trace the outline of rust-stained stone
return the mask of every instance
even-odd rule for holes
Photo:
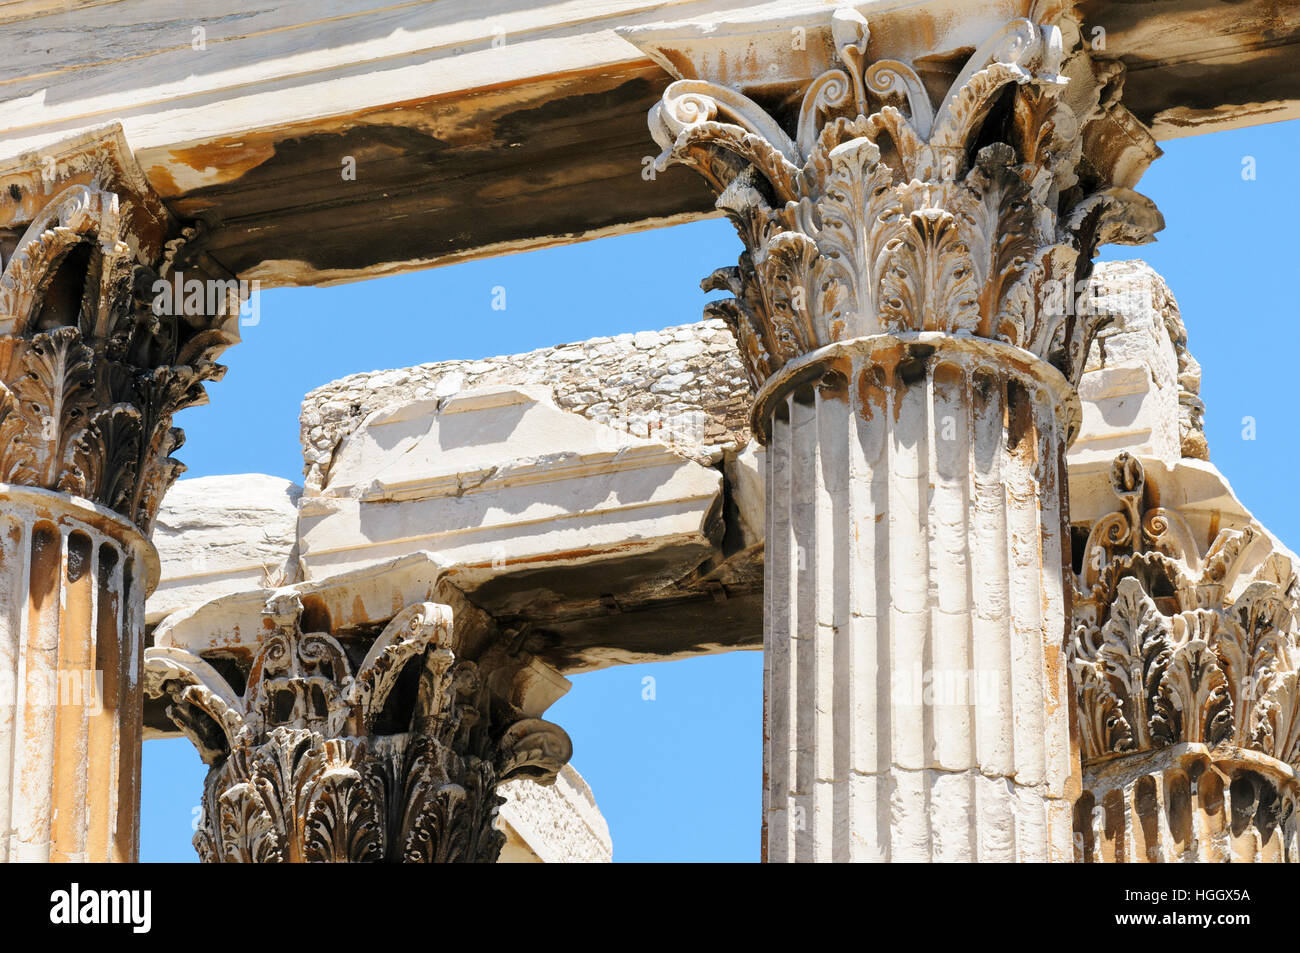
[[[148,178],[176,214],[209,223],[213,260],[244,277],[307,285],[375,275],[698,217],[712,208],[706,190],[690,175],[666,172],[652,188],[641,179],[641,159],[652,150],[641,120],[673,75],[695,75],[692,50],[665,40],[651,56],[617,40],[614,29],[688,17],[719,38],[749,29],[757,35],[740,56],[723,54],[721,75],[777,110],[796,108],[803,88],[833,53],[823,3],[704,0],[627,8],[616,0],[595,0],[576,12],[563,3],[512,3],[499,22],[470,2],[376,8],[359,2],[267,3],[249,11],[228,0],[203,11],[210,44],[201,54],[159,29],[147,2],[123,0],[112,5],[25,8],[0,18],[0,36],[14,52],[4,78],[21,121],[2,138],[31,145],[117,117],[125,121]],[[1124,100],[1160,139],[1300,116],[1300,83],[1293,68],[1300,16],[1289,0],[1082,0],[1079,7],[1089,40],[1104,29],[1103,55],[1128,65]],[[857,4],[873,22],[875,45],[917,65],[935,94],[985,30],[1031,9],[1025,1],[881,0]],[[498,29],[506,30],[501,81],[483,81]],[[358,179],[345,184],[338,173],[343,155],[358,158]],[[806,28],[806,54],[792,49],[791,29]],[[553,53],[562,39],[572,52],[558,65]],[[382,76],[391,68],[407,78],[385,87]],[[238,123],[247,109],[256,121]]]
[[[381,273],[410,262],[447,263],[488,250],[520,250],[562,243],[635,223],[660,223],[709,212],[707,192],[687,176],[670,176],[667,191],[642,180],[643,158],[650,152],[642,117],[667,82],[653,67],[634,72],[540,79],[530,87],[482,90],[463,97],[394,104],[375,111],[258,132],[168,152],[165,163],[141,156],[172,210],[180,217],[204,221],[212,235],[205,250],[232,272],[273,285],[329,282]],[[168,168],[178,162],[217,172],[221,182],[181,192]],[[341,175],[343,156],[356,159],[356,179],[345,181]]]
[[[0,708],[0,761],[14,766],[0,775],[0,861],[131,862],[137,857],[141,733],[140,677],[145,589],[156,581],[156,555],[135,527],[102,507],[51,491],[0,484],[0,628],[15,638],[0,639],[0,690],[12,694]]]

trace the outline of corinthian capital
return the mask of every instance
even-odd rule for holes
[[[1142,126],[1119,104],[1122,66],[1091,59],[1074,21],[1059,14],[1060,4],[1035,3],[961,59],[935,54],[903,62],[874,42],[866,18],[849,7],[833,12],[829,37],[839,63],[812,78],[788,107],[769,94],[767,108],[740,91],[709,80],[688,77],[670,85],[649,116],[652,133],[663,149],[656,166],[689,165],[707,180],[747,246],[738,266],[717,271],[704,288],[730,290],[736,298],[710,306],[732,325],[756,387],[788,362],[833,342],[884,333],[941,332],[991,339],[1030,351],[1076,382],[1097,320],[1069,306],[1099,243],[1144,243],[1163,223],[1152,203],[1131,189],[1158,149]],[[645,37],[630,30],[628,37],[649,49]]]
[[[313,583],[227,596],[162,622],[145,657],[145,693],[165,701],[167,714],[193,741],[209,767],[195,847],[206,862],[494,862],[505,838],[493,825],[501,803],[497,785],[520,778],[550,785],[571,754],[571,743],[562,728],[535,716],[568,687],[567,681],[496,635],[490,619],[438,580],[444,567],[426,553]],[[449,602],[412,601],[394,614],[392,606],[403,594],[435,591]],[[244,642],[241,632],[260,633]]]
[[[1294,559],[1259,525],[1219,497],[1209,511],[1201,504],[1208,494],[1187,492],[1197,479],[1222,482],[1209,466],[1184,463],[1171,470],[1152,459],[1150,473],[1136,457],[1122,452],[1110,467],[1110,489],[1119,506],[1091,522],[1073,583],[1074,636],[1067,642],[1083,763],[1083,791],[1073,807],[1076,859],[1083,861],[1295,862],[1300,856],[1296,811],[1300,800],[1300,641],[1296,619],[1300,595]]]
[[[148,535],[164,492],[185,468],[169,454],[183,443],[183,433],[171,425],[174,412],[206,401],[203,382],[220,378],[225,369],[213,359],[237,339],[237,317],[228,298],[186,309],[156,307],[155,286],[178,280],[178,265],[190,255],[196,231],[176,223],[140,173],[119,129],[87,135],[0,166],[0,185],[14,202],[0,216],[0,250],[6,254],[0,285],[0,482],[63,492],[86,498],[121,514]]]
[[[1114,460],[1109,479],[1120,508],[1091,524],[1075,584],[1074,635],[1067,648],[1077,692],[1083,757],[1086,767],[1112,758],[1186,744],[1254,751],[1289,766],[1283,773],[1300,769],[1300,645],[1296,623],[1300,586],[1289,556],[1273,551],[1267,536],[1249,524],[1238,529],[1216,527],[1208,548],[1179,509],[1155,504],[1162,494],[1174,498],[1176,486],[1156,487],[1139,460],[1124,452]]]

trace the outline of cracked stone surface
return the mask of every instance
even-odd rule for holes
[[[304,397],[300,419],[306,485],[310,494],[325,484],[341,443],[374,411],[415,401],[447,397],[464,390],[494,385],[524,385],[546,388],[555,405],[639,437],[654,437],[706,466],[717,461],[723,451],[742,447],[748,440],[748,415],[751,393],[732,335],[721,319],[710,319],[699,323],[588,340],[514,355],[436,363],[351,375],[313,390]]]

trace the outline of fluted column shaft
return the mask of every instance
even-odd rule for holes
[[[767,437],[765,841],[768,861],[973,861],[1062,860],[1071,858],[1070,798],[1078,789],[1077,751],[1071,745],[1066,670],[1061,660],[1066,627],[1063,451],[1072,394],[1059,372],[1019,349],[935,333],[864,338],[823,348],[771,380],[756,402],[756,425]]]
[[[157,557],[149,543],[125,520],[86,501],[32,488],[0,486],[0,830],[0,861],[134,862],[138,853],[138,811],[142,730],[140,699],[145,589],[157,579]]]

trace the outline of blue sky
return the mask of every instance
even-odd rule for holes
[[[226,356],[227,379],[209,387],[212,403],[177,416],[189,439],[177,455],[190,467],[186,477],[259,471],[302,481],[297,418],[303,393],[346,374],[437,361],[513,353],[603,335],[664,327],[698,320],[705,299],[698,280],[720,265],[733,263],[741,245],[726,221],[709,221],[330,288],[280,289],[263,293],[259,321]],[[1300,515],[1290,494],[1297,464],[1296,359],[1300,352],[1300,306],[1291,285],[1300,278],[1292,222],[1300,201],[1294,158],[1300,151],[1300,121],[1171,141],[1139,187],[1162,208],[1167,226],[1154,246],[1104,248],[1104,261],[1142,257],[1166,278],[1181,306],[1192,353],[1201,361],[1210,455],[1248,508],[1290,547],[1300,549]],[[574,677],[572,691],[548,712],[575,740],[574,765],[587,779],[612,832],[616,861],[756,861],[759,855],[762,659],[755,651],[667,663],[621,667]],[[145,742],[141,860],[196,860],[190,841],[205,769],[187,740]],[[506,310],[492,310],[493,288],[506,288]],[[655,700],[643,700],[644,676],[655,676]],[[1246,417],[1254,419],[1254,439],[1242,439]],[[1254,179],[1242,177],[1246,158],[1253,159]]]

